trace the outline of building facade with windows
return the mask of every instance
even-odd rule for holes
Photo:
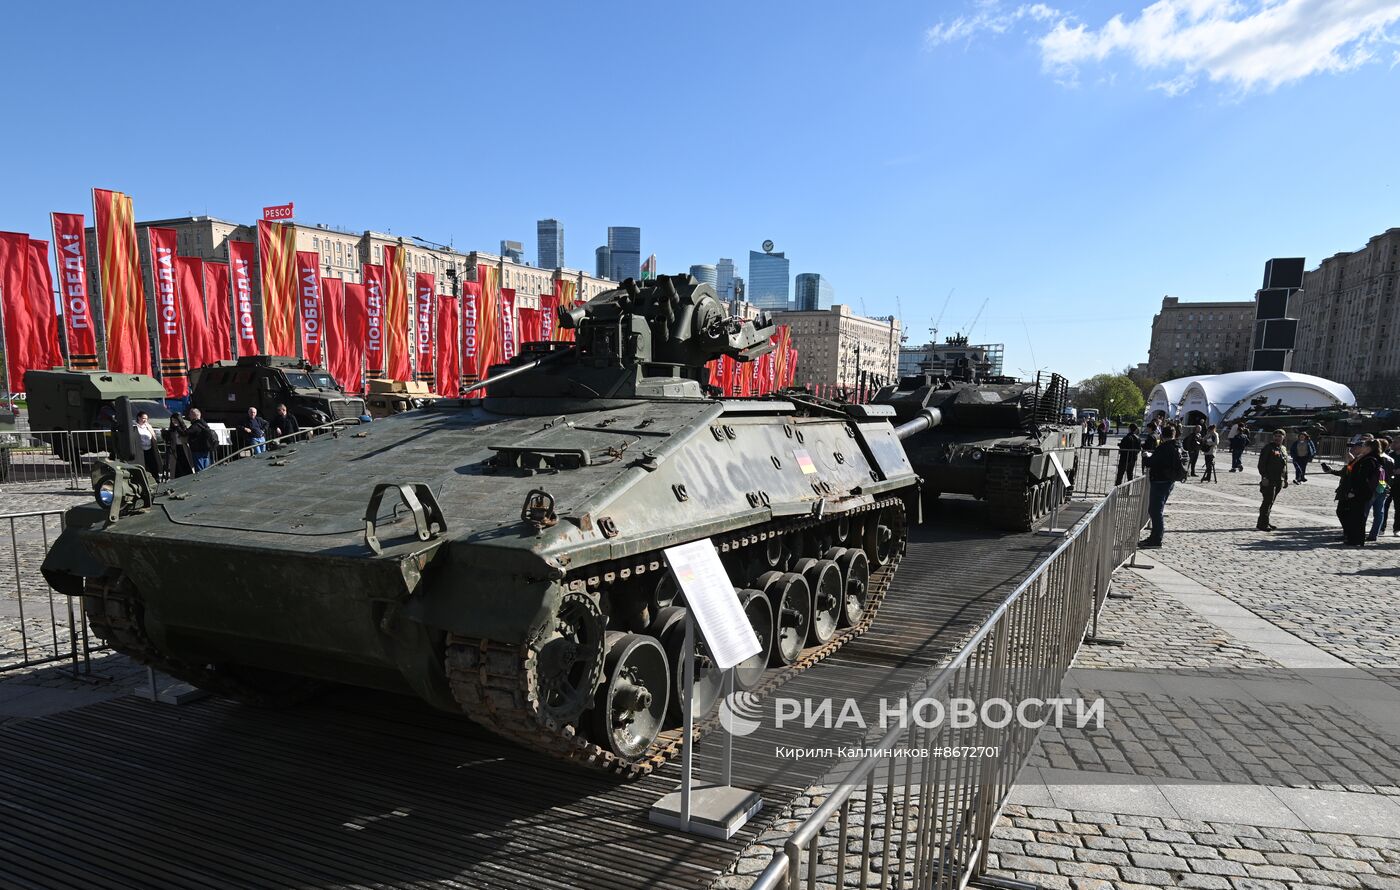
[[[778,311],[790,310],[790,264],[784,253],[750,251],[747,284],[746,300],[762,308]]]
[[[1251,300],[1182,303],[1177,297],[1164,296],[1160,310],[1153,318],[1148,361],[1148,376],[1157,381],[1192,375],[1224,373],[1248,369],[1255,321],[1255,302]]]
[[[707,284],[716,289],[716,293],[718,293],[718,286],[716,266],[711,264],[692,264],[689,269],[689,275],[700,283]]]
[[[617,226],[608,228],[609,276],[612,280],[620,282],[628,278],[640,279],[641,250],[640,243],[640,228],[634,227]]]
[[[550,269],[563,267],[566,265],[564,257],[564,234],[562,225],[554,219],[537,220],[537,266]]]
[[[719,299],[726,302],[733,301],[736,296],[734,287],[736,268],[733,260],[729,258],[720,258],[715,265],[716,271],[716,291]]]
[[[834,289],[828,280],[816,273],[801,273],[796,276],[795,286],[794,309],[798,311],[814,311],[834,304]]]
[[[874,388],[897,380],[901,326],[895,318],[867,318],[854,314],[849,306],[836,304],[825,310],[776,312],[772,315],[777,323],[788,325],[799,357],[795,377],[795,384],[836,388],[853,392],[863,379],[866,388],[873,393]]]
[[[1400,327],[1400,228],[1392,228],[1372,238],[1359,251],[1338,253],[1305,274],[1295,313],[1298,323],[1291,370],[1340,382],[1351,388],[1360,406],[1400,407],[1400,347],[1396,340]]]

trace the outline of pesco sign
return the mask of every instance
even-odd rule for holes
[[[267,206],[263,208],[263,219],[267,221],[288,220],[292,218],[294,214],[293,211],[294,205],[292,201],[282,205]]]

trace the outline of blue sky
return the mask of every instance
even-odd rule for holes
[[[299,221],[398,232],[493,251],[502,237],[523,241],[533,259],[535,219],[552,216],[564,222],[567,262],[588,269],[608,225],[637,225],[667,273],[726,255],[740,262],[767,237],[792,259],[792,271],[828,275],[840,300],[877,315],[900,312],[915,342],[955,288],[941,330],[962,329],[988,301],[973,338],[1006,342],[1009,370],[1049,367],[1076,379],[1145,360],[1151,317],[1165,293],[1185,299],[1249,299],[1270,256],[1307,256],[1309,265],[1400,223],[1400,7],[1392,0],[1169,0],[1034,6],[986,1],[909,4],[356,4],[27,4],[9,9],[0,44],[6,138],[0,141],[0,227],[47,237],[49,210],[88,210],[91,185],[131,192],[139,219],[200,212],[250,222],[265,204],[295,200]]]

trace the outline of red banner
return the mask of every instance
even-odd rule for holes
[[[268,355],[295,356],[297,352],[297,302],[295,298],[295,226],[260,220],[257,225],[258,237],[259,271],[261,286],[263,324]]]
[[[573,329],[564,328],[557,323],[557,309],[562,307],[566,309],[572,307],[576,300],[577,282],[573,280],[556,279],[554,283],[556,312],[555,319],[551,324],[553,334],[551,339],[562,341],[573,341],[576,337]]]
[[[48,261],[49,241],[29,239],[28,262],[29,268],[27,287],[34,320],[36,354],[34,359],[42,364],[36,366],[43,369],[62,367],[63,363],[59,334],[59,324],[55,302],[55,292],[52,274]]]
[[[383,348],[387,376],[392,380],[406,381],[411,379],[408,346],[408,318],[407,277],[405,266],[405,250],[401,247],[386,245],[383,250]]]
[[[101,294],[103,302],[107,366],[112,372],[151,375],[151,356],[148,338],[145,297],[131,197],[122,193],[94,188],[93,195]]]
[[[295,255],[295,270],[296,290],[300,313],[302,356],[313,365],[324,366],[322,347],[324,328],[318,253],[313,251],[297,251]]]
[[[459,337],[458,322],[459,302],[456,297],[443,297],[438,300],[436,326],[436,361],[435,370],[436,392],[449,397],[457,396],[460,388]]]
[[[477,339],[477,372],[479,377],[484,378],[488,375],[490,366],[502,361],[501,334],[501,310],[500,271],[496,266],[479,266],[478,270],[479,298],[477,302],[477,322],[475,331]]]
[[[83,214],[52,213],[55,261],[60,283],[62,308],[66,332],[70,367],[76,370],[93,370],[99,367],[97,342],[87,280],[87,256]]]
[[[189,367],[193,369],[210,364],[218,360],[210,334],[203,293],[204,263],[197,258],[177,257],[175,261],[175,283],[185,335],[185,343]]]
[[[228,247],[231,282],[234,306],[235,333],[238,357],[250,356],[260,354],[261,350],[255,322],[252,280],[255,251],[253,243],[229,240]]]
[[[366,310],[365,319],[365,335],[360,341],[365,352],[366,372],[368,378],[385,378],[384,331],[384,269],[382,265],[363,264],[363,272]]]
[[[419,379],[427,383],[431,391],[435,391],[436,371],[433,362],[433,304],[436,292],[435,277],[432,273],[419,273],[415,274],[415,365]]]
[[[516,311],[519,319],[519,339],[522,344],[544,340],[541,315],[541,309],[520,308]]]
[[[344,279],[327,277],[321,280],[321,299],[323,318],[323,354],[325,366],[333,378],[344,388],[349,388],[351,373],[344,361],[346,351],[345,344]]]
[[[188,373],[178,294],[176,288],[175,260],[177,255],[178,233],[175,229],[152,227],[147,229],[152,281],[154,289],[158,350],[160,358],[160,376],[168,398],[183,398],[189,394]]]
[[[540,320],[541,340],[556,341],[556,330],[558,325],[557,314],[559,299],[554,296],[541,294],[540,299],[541,306],[540,313]]]
[[[368,287],[363,284],[345,283],[344,288],[344,319],[345,323],[344,356],[338,359],[343,372],[347,375],[343,380],[337,378],[344,388],[352,392],[362,391],[364,387],[362,371],[364,365],[369,334],[368,299]]]
[[[500,313],[501,362],[509,363],[518,352],[518,332],[515,305],[515,290],[511,288],[501,288]]]
[[[484,370],[480,363],[479,309],[481,302],[481,285],[477,282],[464,282],[463,287],[461,323],[461,372],[463,385],[475,382],[483,376]]]
[[[206,309],[207,331],[207,341],[211,361],[225,360],[231,358],[231,323],[229,266],[225,263],[209,262],[202,262],[203,272],[203,286]]]
[[[24,373],[29,370],[45,370],[62,363],[61,356],[54,363],[53,356],[57,354],[56,329],[51,280],[48,274],[47,242],[31,242],[26,234],[0,232],[0,310],[3,314],[7,389],[12,392],[25,391]],[[43,273],[41,278],[33,260],[35,243],[46,253],[41,256]],[[49,290],[46,301],[41,298],[46,279]]]

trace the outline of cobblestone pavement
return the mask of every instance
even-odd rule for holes
[[[1343,546],[1334,512],[1334,478],[1318,473],[1310,474],[1308,483],[1290,486],[1281,492],[1271,521],[1280,529],[1272,533],[1257,532],[1258,476],[1252,471],[1222,475],[1220,485],[1180,484],[1174,489],[1166,513],[1168,531],[1159,557],[1189,573],[1195,580],[1316,646],[1356,666],[1391,678],[1400,671],[1400,538],[1388,533],[1362,549]]]
[[[1306,686],[1314,679],[1306,667],[1285,667],[1272,648],[1225,619],[1191,608],[1162,585],[1172,569],[1267,622],[1287,648],[1318,649],[1400,689],[1400,538],[1388,537],[1360,550],[1340,546],[1330,478],[1315,472],[1310,482],[1285,488],[1273,513],[1274,533],[1257,532],[1258,475],[1224,473],[1219,484],[1179,483],[1168,506],[1166,544],[1143,559],[1164,564],[1159,574],[1122,569],[1114,575],[1114,591],[1131,599],[1109,598],[1100,617],[1100,635],[1121,640],[1125,646],[1083,646],[1072,677],[1079,695],[1101,694],[1107,703],[1103,729],[1044,729],[1024,781],[1043,775],[1070,776],[1099,806],[1034,805],[1037,792],[1016,794],[996,828],[987,862],[992,874],[1051,888],[1094,890],[1179,887],[1227,890],[1297,890],[1332,887],[1400,890],[1400,807],[1400,736],[1340,702],[1308,695],[1235,694],[1230,690]],[[782,843],[833,789],[820,786],[789,808],[716,886],[731,890],[748,887]],[[1207,793],[1229,819],[1199,819],[1143,814],[1110,783],[1119,781]],[[1387,807],[1372,833],[1313,830],[1307,794],[1324,796],[1323,804],[1361,813]],[[1251,802],[1272,789],[1295,793],[1293,811],[1251,813]],[[819,855],[818,884],[832,881],[834,853]]]
[[[1138,890],[1142,888],[1178,887],[1205,890],[1289,890],[1326,887],[1395,890],[1400,887],[1400,839],[1168,818],[1012,805],[1007,808],[989,850],[989,863],[996,873],[1059,890]]]

